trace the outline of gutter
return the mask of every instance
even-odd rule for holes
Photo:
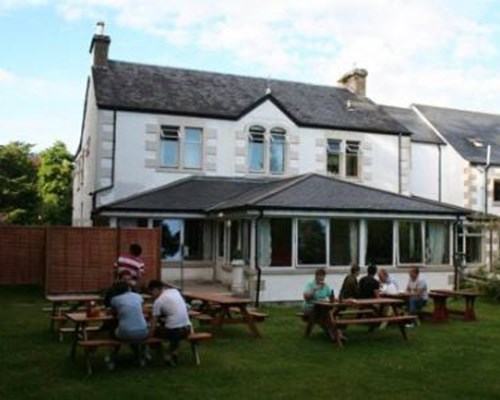
[[[110,190],[114,187],[115,167],[116,145],[116,117],[117,113],[116,110],[113,110],[113,141],[112,156],[111,177],[111,181],[110,185],[103,187],[98,189],[93,192],[89,193],[92,197],[92,206],[91,217],[92,223],[94,226],[97,212],[96,202],[97,204],[97,195],[103,192]]]
[[[257,272],[257,281],[256,294],[255,305],[258,309],[260,301],[260,293],[262,274],[262,270],[259,264],[259,235],[258,222],[262,219],[263,215],[263,209],[259,209],[259,215],[255,221],[256,226],[255,233],[255,265]]]
[[[401,137],[402,139],[402,135],[400,132],[398,135],[398,194],[402,193],[402,169],[401,162],[402,164],[401,146],[402,142]]]
[[[488,170],[490,169],[491,165],[491,145],[487,145],[487,150],[486,163],[484,171],[484,213],[487,214],[488,212]]]
[[[438,150],[438,201],[442,203],[442,151],[441,144],[437,144]]]

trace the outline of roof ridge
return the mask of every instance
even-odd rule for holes
[[[314,173],[304,173],[306,174],[296,176],[294,177],[290,177],[290,182],[265,194],[250,201],[247,203],[252,204],[262,201],[268,198],[277,194],[282,191],[290,188],[310,177],[314,175]],[[289,178],[287,178],[282,179],[285,180]]]
[[[497,114],[492,112],[480,111],[470,110],[459,108],[446,107],[440,106],[429,105],[423,104],[413,103],[410,105],[417,107],[422,107],[438,109],[442,110],[459,112],[463,113],[478,114],[491,116],[500,118],[500,114]]]

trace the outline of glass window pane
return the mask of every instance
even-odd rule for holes
[[[272,137],[270,153],[271,157],[270,162],[270,167],[271,173],[284,173],[285,151],[285,139],[283,135],[273,135]]]
[[[204,220],[194,220],[186,219],[184,225],[184,237],[185,259],[188,260],[204,260],[204,250],[203,245],[204,241],[203,239],[204,233]]]
[[[448,264],[449,262],[449,222],[433,221],[426,221],[425,245],[426,263],[431,265]],[[461,240],[459,240],[459,244],[461,244]]]
[[[399,221],[399,247],[400,263],[422,263],[422,245],[421,222]]]
[[[218,227],[218,255],[219,257],[223,257],[224,255],[224,234],[225,236],[224,222],[219,222]]]
[[[359,149],[360,143],[356,141],[346,141],[346,154],[345,158],[346,166],[346,170],[345,174],[349,177],[357,177],[359,173],[358,169],[359,161]]]
[[[178,164],[178,139],[162,139],[161,144],[161,166],[176,167]]]
[[[330,265],[340,265],[345,266],[353,263],[357,263],[359,251],[358,240],[358,234],[359,226],[358,221],[354,220],[334,219],[330,219]]]
[[[324,219],[302,219],[298,221],[298,263],[302,265],[322,265],[326,264],[326,229],[327,221]]]
[[[340,155],[338,154],[329,154],[331,153],[327,154],[327,171],[330,173],[335,174],[339,174],[340,172]]]
[[[184,168],[201,168],[202,136],[202,128],[189,128],[185,128],[184,154]]]
[[[271,266],[292,266],[292,219],[277,219],[270,219],[271,247]]]
[[[466,262],[471,263],[482,263],[482,238],[475,236],[468,236],[466,240]]]
[[[180,261],[181,257],[180,241],[181,229],[183,220],[178,219],[166,219],[159,221],[154,221],[154,226],[156,227],[161,226],[162,231],[161,246],[161,259],[168,261]]]
[[[264,169],[264,139],[262,135],[251,135],[249,143],[250,157],[250,171],[255,172],[262,172]]]
[[[367,242],[366,261],[367,264],[374,263],[378,265],[392,265],[393,253],[393,222],[384,220],[370,220],[367,222],[368,234]]]

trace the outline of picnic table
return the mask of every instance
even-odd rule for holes
[[[446,290],[437,289],[429,291],[429,297],[433,299],[434,306],[433,317],[433,322],[444,322],[448,321],[450,315],[457,315],[462,317],[466,321],[473,321],[477,320],[474,306],[476,298],[481,294],[477,292],[464,290]],[[449,297],[456,298],[463,297],[465,304],[465,309],[461,310],[449,309],[447,306],[447,301]]]
[[[313,328],[316,324],[320,325],[331,340],[337,343],[338,347],[342,347],[342,343],[340,329],[351,325],[366,324],[370,325],[370,330],[382,323],[393,324],[397,324],[404,339],[408,339],[406,334],[405,325],[410,322],[415,322],[415,316],[402,315],[401,309],[405,302],[403,300],[394,298],[373,298],[371,299],[351,299],[340,301],[314,301],[312,310],[307,321],[305,335],[309,336]],[[347,314],[355,314],[356,318],[348,319],[343,318],[347,311],[352,311]],[[392,315],[383,315],[388,306],[392,310]]]
[[[261,335],[257,327],[256,322],[264,319],[267,315],[251,311],[247,308],[252,301],[250,298],[243,298],[230,295],[199,292],[184,292],[183,295],[190,301],[197,300],[202,302],[200,309],[201,313],[193,318],[204,320],[211,323],[213,330],[220,330],[224,324],[228,324],[243,323],[247,325],[252,335],[256,338],[260,338]]]
[[[91,302],[103,302],[103,295],[92,293],[87,294],[64,294],[46,295],[46,300],[52,303],[52,310],[50,314],[50,330],[54,332],[56,322],[59,322],[62,326],[67,320],[61,309],[65,306],[69,306],[68,313],[74,312],[83,306]]]

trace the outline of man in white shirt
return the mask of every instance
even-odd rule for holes
[[[173,366],[177,365],[178,349],[180,341],[187,338],[192,329],[189,318],[187,306],[179,290],[172,288],[167,288],[160,280],[153,280],[149,282],[148,288],[154,299],[150,335],[168,340],[170,344],[166,361]],[[165,319],[164,324],[159,323],[160,316]]]
[[[419,267],[412,267],[409,271],[409,280],[407,285],[406,292],[410,295],[408,304],[409,310],[410,315],[416,315],[418,310],[422,309],[426,305],[428,298],[428,292],[427,283],[423,279],[419,279]]]

